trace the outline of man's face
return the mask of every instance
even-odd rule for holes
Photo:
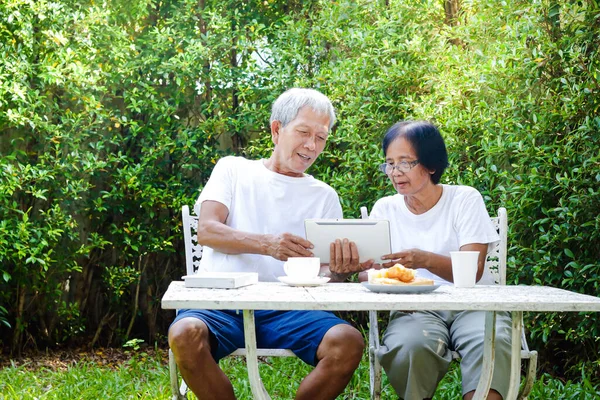
[[[293,120],[284,127],[282,127],[280,121],[273,121],[271,127],[272,139],[275,145],[274,154],[274,171],[288,176],[301,177],[306,170],[311,166],[319,154],[323,151],[328,137],[330,120],[327,115],[314,112],[310,107],[303,107],[299,111],[295,119]]]

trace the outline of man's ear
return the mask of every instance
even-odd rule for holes
[[[274,144],[278,144],[279,132],[280,134],[281,126],[281,122],[277,120],[275,120],[271,122],[270,126],[272,138],[272,140]]]

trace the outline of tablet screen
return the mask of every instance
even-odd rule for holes
[[[322,263],[328,263],[330,258],[330,244],[336,240],[345,238],[356,243],[360,259],[360,263],[372,259],[377,263],[381,262],[381,256],[391,253],[391,245],[389,224],[389,220],[353,219],[307,219],[305,222],[306,239],[310,241],[314,246],[312,251],[316,257],[320,257]]]

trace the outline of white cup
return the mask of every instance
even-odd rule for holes
[[[284,271],[286,275],[293,279],[313,279],[317,277],[320,271],[320,257],[291,257],[283,264]]]
[[[451,251],[450,253],[452,265],[452,270],[454,286],[463,288],[475,286],[478,263],[480,252],[476,251]]]

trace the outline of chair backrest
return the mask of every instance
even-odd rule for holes
[[[505,207],[499,207],[497,216],[490,218],[493,224],[500,237],[500,241],[495,243],[489,251],[486,257],[486,266],[492,274],[496,283],[503,285],[506,284],[507,250],[507,232],[508,228],[507,219],[507,213]],[[197,236],[198,224],[198,215],[190,214],[189,206],[185,205],[182,208],[182,217],[184,237],[184,243],[186,259],[186,273],[190,275],[200,271],[200,262],[202,255],[202,246],[198,244]],[[361,218],[368,218],[367,207],[361,207]],[[199,213],[199,207],[194,206],[194,212]]]
[[[200,267],[200,262],[202,255],[202,246],[198,244],[198,240],[197,236],[198,230],[198,215],[190,214],[190,210],[188,205],[184,205],[182,208],[182,218],[184,238],[184,244],[186,260],[186,274],[191,275],[199,271]]]
[[[497,284],[506,285],[507,249],[507,231],[508,227],[507,220],[507,213],[505,207],[500,207],[498,210],[498,216],[490,218],[493,224],[500,237],[500,241],[495,243],[487,253],[485,265],[489,270],[494,278],[494,280]],[[368,218],[368,212],[366,207],[361,207],[361,218],[365,219]]]
[[[507,213],[505,207],[500,207],[498,210],[498,216],[490,218],[493,224],[500,237],[500,241],[495,243],[489,251],[486,257],[486,262],[485,264],[492,274],[496,283],[503,285],[507,284],[506,283],[507,253],[507,232],[508,228],[507,219]]]

